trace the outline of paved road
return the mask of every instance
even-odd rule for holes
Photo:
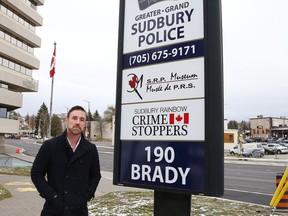
[[[96,142],[96,144],[99,154],[100,160],[101,170],[109,172],[113,172],[113,162],[112,164],[113,158],[113,153],[114,149],[111,143],[112,142]],[[30,139],[20,139],[22,140],[14,139],[5,139],[5,144],[8,144],[25,150],[24,154],[28,155],[29,156],[35,157],[41,145],[42,144],[37,143],[36,140]]]
[[[288,162],[288,155],[265,155],[265,158],[258,159],[244,158],[237,159],[236,157],[232,157],[226,156],[224,168],[225,171],[224,194],[223,198],[260,204],[268,206],[275,191],[276,185],[276,174],[279,173],[284,172]],[[98,148],[100,159],[101,167],[103,171],[110,172],[112,179],[113,165],[113,147],[111,143],[103,142],[105,143],[97,142],[96,144]],[[30,152],[36,152],[40,145],[36,144],[31,144],[36,149],[29,147]],[[22,142],[23,147],[30,145],[28,140]],[[16,147],[19,141],[9,141],[16,143]]]

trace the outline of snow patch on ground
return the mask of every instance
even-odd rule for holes
[[[121,192],[112,192],[103,196],[97,197],[89,203],[89,216],[99,216],[103,215],[116,216],[128,216],[132,215],[143,216],[152,216],[154,208],[154,196],[153,192],[131,192],[123,191]],[[202,216],[216,216],[214,215],[229,216],[233,215],[242,216],[269,216],[288,215],[288,212],[272,212],[273,209],[267,206],[255,205],[254,204],[228,200],[220,198],[213,197],[199,196],[191,195],[191,215]]]

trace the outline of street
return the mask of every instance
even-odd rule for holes
[[[111,143],[103,142],[97,142],[96,144],[99,154],[100,160],[101,170],[109,172],[113,172],[113,152],[114,150]],[[41,145],[42,144],[36,143],[36,140],[32,139],[20,139],[22,140],[16,139],[5,139],[5,144],[13,145],[13,146],[24,149],[25,150],[24,154],[35,157]]]
[[[229,158],[226,158],[224,165],[224,195],[222,198],[253,203],[258,204],[265,205],[269,205],[276,188],[276,177],[277,173],[283,173],[287,167],[283,165],[279,166],[273,164],[256,162],[251,164],[244,163],[243,161],[233,162],[229,162]],[[107,172],[113,172],[113,159],[114,151],[113,147],[111,143],[103,142],[95,142],[98,149],[100,159],[101,169]],[[13,145],[17,147],[25,149],[24,153],[31,156],[35,156],[40,148],[40,144],[38,144],[33,140],[14,140],[6,139],[5,144]]]

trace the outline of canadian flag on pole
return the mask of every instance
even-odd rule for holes
[[[56,41],[54,44],[54,50],[53,55],[51,60],[50,71],[50,78],[52,78],[54,76],[55,72],[56,58]]]

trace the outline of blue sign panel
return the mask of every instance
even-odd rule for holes
[[[126,69],[139,66],[144,66],[152,64],[161,63],[179,60],[189,59],[199,57],[204,57],[204,40],[195,40],[197,41],[192,41],[176,44],[146,50],[125,54],[123,57],[123,69]]]
[[[205,144],[201,142],[197,143],[183,142],[154,142],[132,141],[123,141],[121,144],[121,162],[120,171],[121,169],[120,181],[127,184],[140,185],[147,185],[157,188],[177,188],[186,192],[199,192],[204,191],[205,181],[205,159],[204,161],[205,153]]]

